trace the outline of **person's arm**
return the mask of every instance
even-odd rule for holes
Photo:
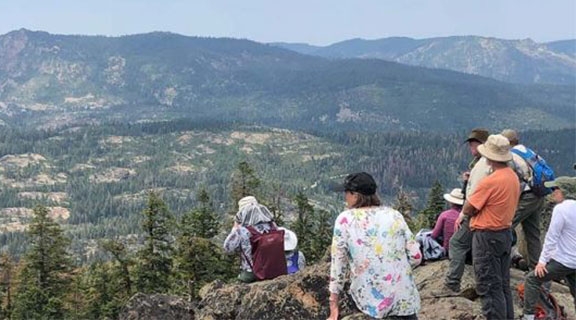
[[[331,256],[330,275],[329,288],[330,296],[329,301],[330,315],[328,319],[333,320],[338,320],[339,311],[338,302],[339,294],[342,290],[344,285],[346,272],[348,265],[348,258],[347,235],[348,223],[351,219],[345,211],[339,215],[335,222],[331,250]]]
[[[440,214],[440,215],[431,234],[431,237],[435,239],[436,239],[443,233],[444,225],[446,221],[446,217],[444,213],[444,212]]]
[[[542,277],[547,271],[545,267],[550,260],[557,246],[558,239],[560,238],[565,223],[564,218],[557,206],[553,210],[551,221],[546,235],[544,243],[538,263],[537,267],[535,270],[537,276]]]
[[[421,264],[422,260],[422,255],[420,251],[420,244],[415,239],[413,234],[406,223],[402,215],[399,212],[396,218],[401,220],[402,227],[404,230],[403,234],[404,234],[406,246],[406,252],[408,260],[411,266],[415,267]]]
[[[240,226],[236,221],[231,231],[225,240],[223,245],[224,251],[228,254],[234,253],[236,251],[240,248],[241,239],[240,230]]]
[[[482,179],[478,184],[474,192],[468,197],[463,206],[461,213],[467,216],[473,216],[477,214],[484,206],[487,202],[491,194],[491,187],[486,179]]]
[[[461,213],[467,216],[473,216],[477,214],[478,213],[478,209],[473,206],[469,201],[466,201],[463,206],[462,211]]]

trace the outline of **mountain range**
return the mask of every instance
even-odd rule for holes
[[[394,37],[374,40],[354,39],[344,41],[325,46],[316,46],[300,43],[273,43],[273,45],[305,54],[335,59],[351,58],[378,59],[423,67],[445,69],[488,77],[503,81],[517,83],[543,83],[576,85],[576,39],[543,43],[537,43],[530,39],[516,40],[510,40],[473,36],[454,36],[450,37],[419,39],[415,39],[404,37]]]
[[[386,131],[408,130],[452,132],[478,126],[550,129],[573,127],[576,101],[574,86],[570,79],[571,58],[569,54],[569,44],[557,42],[558,53],[543,52],[540,56],[550,58],[550,70],[558,70],[540,79],[554,76],[560,84],[527,84],[509,83],[465,73],[420,67],[376,59],[330,59],[297,53],[293,51],[247,40],[191,37],[161,32],[118,37],[58,35],[22,29],[0,36],[0,118],[5,124],[41,128],[105,121],[134,121],[167,120],[184,117],[238,121],[295,129],[331,130],[335,128]],[[404,63],[425,59],[409,52],[427,47],[426,52],[446,57],[445,61],[480,60],[505,66],[524,63],[525,55],[509,55],[509,60],[492,61],[482,48],[500,43],[484,38],[453,37],[442,42],[401,38],[388,39],[396,46],[380,56],[395,56]],[[362,56],[361,50],[335,50],[344,43],[330,49]],[[521,42],[529,49],[543,47],[530,41]],[[447,44],[469,43],[456,50]],[[358,40],[346,42],[370,45],[375,43]],[[566,62],[564,69],[556,66],[562,61]],[[472,69],[484,70],[480,64]],[[433,66],[446,67],[439,62]]]
[[[274,200],[288,219],[293,212],[295,193],[304,191],[312,203],[336,213],[343,202],[325,186],[335,178],[354,171],[371,171],[386,202],[391,203],[400,190],[407,192],[417,211],[424,203],[428,189],[436,180],[448,188],[459,186],[458,178],[468,163],[469,153],[461,142],[471,127],[484,126],[493,131],[509,126],[520,130],[523,138],[553,166],[558,174],[572,174],[574,148],[576,92],[573,85],[512,83],[444,69],[434,69],[375,59],[335,59],[310,55],[247,40],[190,37],[162,32],[117,37],[60,35],[22,29],[0,36],[0,248],[21,254],[27,245],[23,235],[35,204],[47,205],[51,216],[65,224],[74,245],[74,251],[84,260],[92,258],[99,238],[130,237],[138,232],[148,191],[158,192],[177,217],[197,206],[196,193],[202,188],[208,192],[220,217],[225,218],[235,205],[230,197],[231,179],[240,161],[250,163],[262,183],[257,195],[265,203]],[[556,50],[570,51],[570,43],[556,43]]]

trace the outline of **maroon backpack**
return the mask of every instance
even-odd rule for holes
[[[281,275],[287,275],[287,268],[284,250],[284,230],[279,230],[273,226],[268,232],[261,233],[251,226],[246,226],[247,230],[251,233],[250,241],[252,248],[252,257],[253,265],[251,265],[254,274],[257,279],[260,280],[272,279]]]

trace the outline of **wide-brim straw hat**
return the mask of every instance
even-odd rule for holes
[[[292,231],[283,227],[279,227],[278,229],[280,230],[284,230],[284,251],[291,251],[297,248],[298,240],[296,234]]]
[[[443,195],[444,199],[449,202],[455,204],[459,205],[463,205],[464,203],[464,196],[462,192],[462,189],[458,188],[455,188],[449,193]]]
[[[510,151],[510,143],[508,139],[500,134],[495,135],[490,135],[484,144],[478,146],[478,151],[481,155],[490,160],[497,162],[507,162],[512,160],[512,154]]]

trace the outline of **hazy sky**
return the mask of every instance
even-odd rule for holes
[[[405,36],[419,38],[458,35],[474,35],[513,39],[529,38],[540,42],[576,38],[576,0],[330,0],[228,0],[37,0],[0,0],[0,34],[22,28],[61,34],[120,35],[160,31],[169,31],[186,35],[245,38],[261,42],[286,41],[324,45],[352,38],[374,39],[395,36]]]

